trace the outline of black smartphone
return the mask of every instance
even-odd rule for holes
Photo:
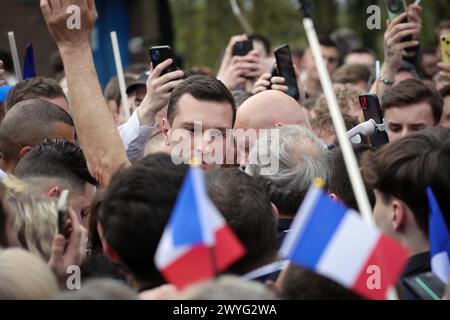
[[[403,280],[403,281],[407,287],[423,300],[441,300],[445,293],[445,285],[437,276],[430,272],[426,272],[421,274],[408,277]]]
[[[249,52],[253,50],[253,40],[251,39],[250,39],[243,41],[239,41],[234,44],[233,49],[233,56],[246,56]]]
[[[162,72],[162,75],[175,71],[179,70],[179,68],[176,64],[176,60],[171,47],[166,45],[164,46],[155,46],[150,48],[150,56],[153,67],[154,68],[161,63],[168,59],[172,59],[173,63],[167,68]]]
[[[385,0],[388,13],[388,16],[391,21],[395,19],[397,17],[405,12],[407,7],[405,1],[406,0]],[[413,40],[413,36],[407,36],[402,39],[402,42],[408,42]],[[406,51],[411,52],[416,51],[418,47],[411,47],[413,48],[409,48],[405,49]],[[407,23],[409,18],[405,18],[402,22],[403,23]]]
[[[379,100],[377,95],[368,93],[359,96],[360,105],[363,111],[365,120],[367,121],[372,119],[378,124],[382,124],[384,121],[384,117]],[[379,148],[389,143],[389,139],[387,134],[385,131],[381,131],[377,130],[370,138],[373,147]]]
[[[292,97],[298,101],[300,97],[300,93],[298,87],[297,80],[295,72],[293,65],[292,57],[290,48],[288,45],[284,45],[284,46],[277,48],[274,52],[276,59],[278,74],[285,79],[285,84],[288,88],[288,95]]]
[[[57,206],[58,218],[58,233],[63,235],[66,239],[70,236],[66,227],[66,223],[68,218],[68,197],[69,191],[67,190],[63,190],[59,198]]]

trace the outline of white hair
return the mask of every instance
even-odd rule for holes
[[[326,156],[327,152],[327,147],[312,131],[301,126],[293,125],[289,125],[269,130],[259,137],[258,141],[252,148],[249,154],[248,165],[246,168],[246,173],[252,176],[263,176],[274,184],[282,193],[299,192],[303,192],[307,190],[315,178],[322,178],[325,182],[327,178],[328,169]],[[274,163],[268,163],[267,159],[271,159],[271,161],[278,161],[278,171],[274,173],[269,172]],[[279,131],[275,135],[274,130]]]

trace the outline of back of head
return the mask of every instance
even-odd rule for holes
[[[328,152],[328,156],[329,174],[327,184],[328,193],[332,193],[348,207],[358,211],[358,207],[357,203],[346,167],[343,155],[341,148],[337,147]],[[368,145],[361,144],[359,145],[353,145],[353,150],[359,163],[360,162],[363,154],[368,151],[374,151],[375,149]],[[369,190],[367,191],[372,206],[375,202],[373,191]]]
[[[57,298],[57,300],[138,300],[137,293],[129,287],[124,283],[117,280],[107,279],[95,279],[83,283],[82,288],[79,290],[64,293]]]
[[[164,282],[154,263],[154,256],[159,242],[176,200],[187,170],[187,166],[178,166],[173,164],[170,155],[158,154],[144,158],[129,168],[123,169],[116,173],[108,187],[100,208],[99,221],[102,228],[105,241],[116,251],[124,265],[138,281],[150,286],[158,286]]]
[[[249,176],[238,169],[217,169],[206,173],[206,181],[208,193],[210,197],[246,249],[246,255],[239,261],[229,268],[229,271],[238,274],[244,274],[258,267],[271,262],[275,256],[276,252],[276,218],[272,211],[270,200],[268,196],[262,188]]]
[[[57,281],[53,273],[44,261],[30,253],[21,249],[9,249],[4,251],[0,251],[0,300],[26,300],[51,299],[57,296],[59,291]]]
[[[242,129],[270,129],[277,125],[284,124],[302,125],[310,129],[309,121],[306,113],[296,100],[286,94],[276,90],[268,90],[252,96],[245,101],[239,108],[237,115],[236,123],[235,127]]]
[[[70,188],[71,191],[84,193],[84,187],[86,183],[93,185],[97,184],[96,180],[90,175],[84,154],[80,147],[61,139],[48,139],[36,146],[25,155],[19,162],[15,171],[15,175],[28,183],[31,189],[34,187],[42,188],[57,181]]]
[[[275,294],[265,285],[257,282],[248,281],[232,276],[221,276],[219,278],[206,282],[192,286],[182,293],[180,297],[181,300],[275,300],[276,298]]]
[[[362,298],[357,294],[335,282],[312,271],[303,267],[298,266],[291,264],[285,272],[281,285],[281,298],[287,300],[361,300]]]
[[[447,198],[450,193],[450,131],[446,129],[434,128],[419,132],[388,145],[374,153],[366,153],[363,157],[362,165],[364,177],[370,187],[377,190],[388,200],[394,197],[404,202],[412,212],[420,231],[427,236],[428,232],[429,205],[426,190],[431,187],[437,199],[447,224],[450,225],[450,203]]]
[[[48,98],[46,99],[60,98],[61,97],[65,99],[65,95],[61,87],[56,80],[49,78],[39,77],[35,77],[19,81],[15,86],[9,93],[6,102],[6,110],[9,110],[15,106],[16,104],[25,100],[33,99],[37,99]]]
[[[260,136],[257,143],[250,152],[248,165],[246,171],[264,185],[270,196],[271,200],[282,214],[295,215],[304,197],[312,182],[316,178],[321,178],[326,180],[328,171],[326,157],[327,149],[324,143],[313,133],[309,130],[300,126],[283,126],[279,128],[271,130],[273,132]],[[278,170],[274,171],[274,167],[273,163],[278,163]],[[270,164],[264,160],[271,158]],[[278,131],[278,135],[272,133]],[[270,155],[266,154],[269,149]]]
[[[403,81],[386,92],[382,98],[382,108],[385,110],[390,108],[407,106],[423,102],[429,103],[431,107],[435,124],[439,124],[443,110],[443,101],[438,92],[425,84],[422,81],[414,79],[409,79],[404,81]]]
[[[34,146],[42,142],[48,138],[57,137],[60,135],[58,125],[63,124],[70,127],[75,126],[69,114],[57,106],[44,100],[34,99],[19,102],[7,113],[0,126],[0,148],[2,152],[2,159],[5,163],[16,162],[19,160],[21,149],[26,146]],[[69,134],[65,132],[63,134],[73,139],[73,132]]]
[[[23,248],[40,257],[45,261],[48,261],[50,257],[53,238],[57,231],[58,218],[56,201],[45,197],[31,196],[27,194],[18,194],[20,195],[9,196],[7,199],[11,209],[15,211],[15,215],[14,228],[18,235],[19,240]]]
[[[229,103],[233,113],[232,123],[234,124],[236,116],[236,108],[234,100],[230,92],[223,83],[214,77],[201,75],[194,75],[185,80],[172,91],[168,104],[167,117],[169,124],[172,125],[176,114],[177,114],[179,100],[187,93],[197,100],[204,101],[225,102]]]
[[[354,64],[351,64],[342,66],[336,70],[332,76],[333,83],[342,84],[355,84],[359,82],[363,82],[368,83],[371,75],[371,71],[366,67],[362,65]]]

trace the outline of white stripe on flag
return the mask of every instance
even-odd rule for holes
[[[431,259],[431,267],[433,272],[439,279],[445,283],[449,283],[448,282],[450,275],[450,265],[449,258],[448,254],[445,251],[433,256]]]
[[[166,228],[160,241],[154,258],[155,264],[160,270],[166,267],[190,250],[191,246],[187,245],[183,246],[175,247],[173,243],[173,233],[171,228]]]
[[[198,215],[199,220],[201,227],[202,237],[206,246],[212,247],[215,243],[215,232],[219,229],[226,223],[224,219],[209,197],[208,196],[206,189],[203,171],[199,168],[194,167],[192,172],[194,192],[196,199]]]
[[[312,214],[314,213],[317,204],[323,191],[320,187],[312,186],[309,190],[303,201],[301,206],[298,211],[292,224],[290,232],[287,235],[280,249],[280,256],[287,259],[290,259],[295,248],[299,240],[303,234],[304,230],[308,223]]]
[[[347,287],[352,287],[354,283],[357,279],[360,273],[362,268],[370,256],[378,240],[381,235],[376,228],[364,222],[360,216],[356,212],[349,210],[344,217],[317,264],[317,272],[326,276],[334,280]]]

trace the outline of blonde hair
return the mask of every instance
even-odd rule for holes
[[[51,249],[53,238],[57,231],[58,217],[56,200],[40,196],[36,196],[25,194],[16,195],[7,197],[8,202],[12,208],[16,212],[14,226],[14,230],[18,233],[18,237],[23,247],[29,251],[39,256],[46,261],[48,261],[51,253]]]
[[[338,104],[342,112],[347,114],[351,114],[351,105],[353,104],[359,106],[359,96],[362,92],[352,86],[347,84],[343,87],[335,90],[337,101],[338,99]],[[318,116],[316,117],[320,117],[325,114],[329,113],[328,104],[325,96],[320,96],[317,100],[314,108]]]
[[[0,300],[26,300],[51,299],[57,296],[59,292],[58,284],[56,278],[50,269],[44,261],[38,257],[22,249],[15,248],[6,250],[0,252]]]

